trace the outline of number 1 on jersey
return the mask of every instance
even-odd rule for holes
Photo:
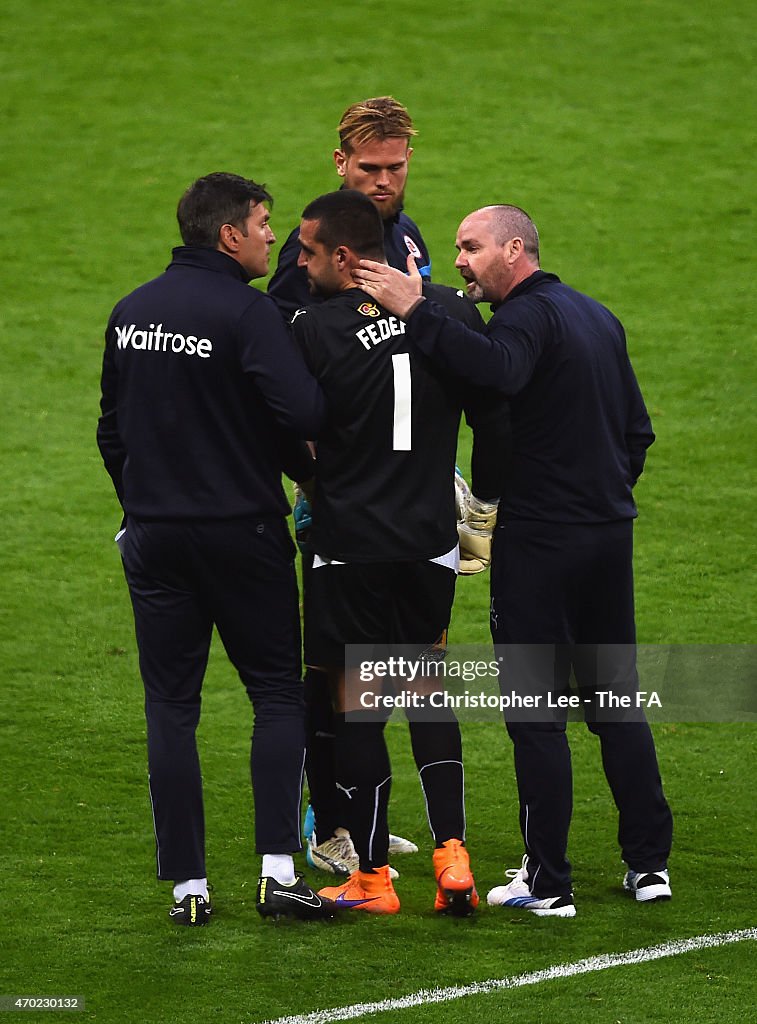
[[[410,355],[406,353],[392,354],[394,381],[393,451],[411,451],[411,384]]]

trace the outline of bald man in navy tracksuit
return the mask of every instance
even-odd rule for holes
[[[628,869],[622,885],[639,902],[671,898],[667,863],[672,837],[672,817],[663,793],[652,735],[643,713],[607,715],[598,705],[597,692],[610,681],[626,696],[637,691],[632,562],[632,523],[637,513],[632,492],[655,436],[628,357],[622,325],[608,309],[539,269],[538,233],[531,219],[518,207],[493,205],[468,215],[457,232],[457,265],[473,301],[492,301],[494,313],[484,334],[471,331],[421,296],[421,280],[409,264],[410,277],[373,262],[354,274],[359,285],[406,322],[409,338],[433,361],[473,383],[495,388],[511,399],[512,445],[492,549],[491,632],[505,659],[500,681],[504,692],[526,686],[544,696],[563,692],[574,669],[589,727],[600,739],[604,769],[619,812],[619,841]],[[575,916],[570,867],[566,854],[572,803],[571,766],[563,713],[519,715],[506,712],[507,728],[513,741],[525,856],[511,883],[490,890],[488,903],[525,909],[541,916]]]

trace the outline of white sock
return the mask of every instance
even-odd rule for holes
[[[265,854],[262,859],[261,875],[264,877],[272,877],[278,882],[285,885],[289,885],[295,882],[296,878],[293,859],[291,855]]]
[[[188,895],[202,896],[207,902],[208,896],[207,878],[191,879],[181,881],[176,881],[174,885],[173,894],[175,902],[180,902]]]

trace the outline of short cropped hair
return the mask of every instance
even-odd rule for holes
[[[315,235],[316,240],[332,251],[342,244],[363,258],[371,258],[381,261],[385,259],[383,222],[377,209],[369,198],[357,190],[342,189],[320,196],[307,205],[302,214],[302,219],[319,222]]]
[[[525,253],[535,262],[539,263],[539,235],[535,225],[527,213],[519,207],[510,205],[494,205],[486,208],[491,213],[490,222],[493,236],[498,245],[503,245],[512,238],[517,236],[523,239]]]
[[[408,140],[417,133],[407,109],[391,96],[382,96],[361,101],[350,106],[343,114],[338,127],[341,148],[347,153],[370,142],[383,140],[389,138],[404,138]]]
[[[220,229],[226,223],[242,228],[250,213],[251,206],[264,202],[272,206],[273,200],[265,186],[231,173],[216,172],[200,178],[187,189],[178,204],[177,215],[181,237],[186,245],[216,248]]]

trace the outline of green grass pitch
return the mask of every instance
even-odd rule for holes
[[[337,185],[330,158],[339,114],[353,100],[390,92],[407,104],[419,128],[406,205],[432,248],[435,280],[455,284],[453,237],[461,216],[488,202],[514,202],[530,211],[541,230],[543,266],[610,305],[626,324],[630,350],[659,436],[638,489],[637,590],[639,637],[645,643],[747,644],[753,640],[754,313],[754,6],[743,0],[576,1],[565,5],[415,3],[411,5],[152,0],[116,5],[97,0],[3,0],[0,60],[2,295],[0,310],[1,777],[2,781],[0,995],[81,995],[87,999],[82,1021],[238,1024],[506,976],[682,938],[755,926],[755,734],[753,724],[668,724],[655,727],[662,769],[676,821],[672,903],[639,908],[620,896],[614,813],[593,740],[580,725],[571,726],[577,795],[571,843],[579,915],[572,921],[537,920],[485,909],[470,921],[435,920],[429,842],[405,727],[389,726],[395,769],[391,826],[419,842],[421,853],[398,861],[403,912],[392,920],[355,916],[330,926],[266,925],[257,918],[247,757],[250,727],[245,695],[219,649],[211,655],[200,738],[206,790],[209,868],[219,914],[205,931],[173,929],[166,915],[171,890],[154,882],[141,691],[127,594],[112,538],[120,517],[94,442],[103,327],[115,300],[164,267],[177,240],[174,212],[179,195],[196,176],[221,168],[264,180],[275,196],[273,227],[282,242],[308,199]],[[613,1023],[746,1021],[756,1000],[751,943],[375,1017],[379,1022],[546,1021]],[[520,854],[510,749],[502,726],[466,724],[469,844],[481,890],[497,883]],[[487,580],[461,580],[452,629],[457,643],[486,641]]]

